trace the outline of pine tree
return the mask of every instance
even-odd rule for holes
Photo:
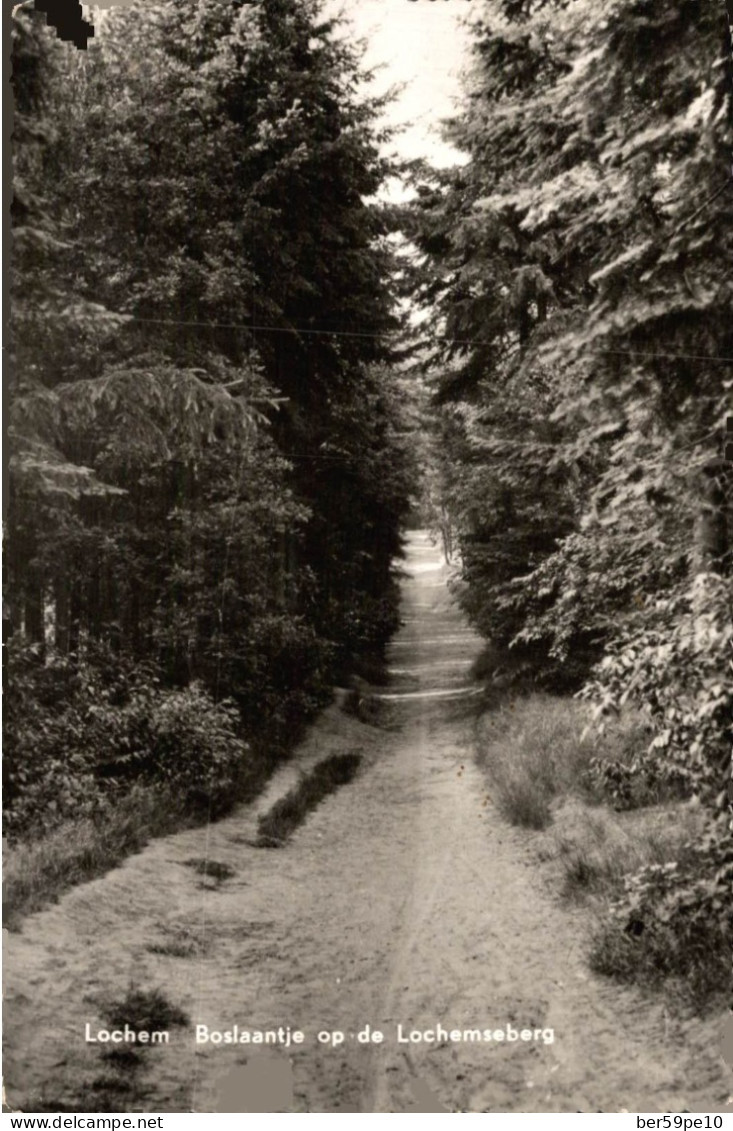
[[[485,5],[476,28],[475,62],[465,115],[451,123],[449,137],[471,157],[467,166],[427,183],[413,215],[421,248],[429,255],[423,295],[437,304],[448,338],[458,339],[437,359],[443,371],[442,397],[461,403],[455,496],[469,579],[469,607],[487,632],[532,653],[556,680],[580,658],[577,679],[641,601],[684,580],[695,555],[695,527],[701,507],[700,477],[713,481],[715,547],[706,554],[727,569],[721,536],[725,489],[719,459],[726,390],[724,359],[731,356],[729,195],[730,91],[724,22],[712,6],[681,5],[672,14],[659,2],[616,0],[599,6],[576,0],[572,3]]]
[[[270,716],[291,694],[307,709],[318,699],[304,689],[319,681],[322,689],[355,651],[378,647],[396,622],[391,566],[409,490],[405,457],[395,435],[399,412],[384,360],[392,324],[389,264],[380,209],[367,202],[385,175],[374,120],[376,104],[361,95],[357,57],[311,3],[204,4],[189,0],[111,14],[85,54],[59,48],[48,74],[47,130],[34,167],[35,183],[64,239],[55,267],[54,288],[74,316],[60,345],[55,320],[45,314],[23,339],[17,369],[24,385],[12,412],[15,444],[14,584],[21,595],[33,580],[34,608],[52,607],[63,647],[76,650],[86,636],[158,661],[170,682],[202,676],[217,693],[229,689],[252,714],[264,696]],[[26,286],[37,260],[17,273]],[[237,639],[253,644],[246,660]],[[39,612],[34,636],[45,636]],[[240,415],[248,428],[232,428]]]

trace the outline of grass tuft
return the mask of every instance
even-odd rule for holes
[[[4,846],[3,909],[4,925],[11,930],[19,930],[23,918],[57,901],[64,892],[83,882],[105,874],[131,855],[143,849],[151,840],[203,824],[209,815],[191,809],[181,797],[180,792],[160,785],[135,784],[98,818],[89,817],[66,821],[48,832]],[[230,795],[228,810],[236,803],[253,801],[277,764],[278,758],[259,756],[242,768],[241,779]],[[221,806],[214,816],[226,815]]]
[[[684,806],[669,812],[662,810],[625,814],[625,819],[607,811],[583,812],[577,820],[565,810],[558,813],[558,824],[567,828],[555,836],[555,857],[560,863],[563,879],[562,895],[571,902],[584,903],[591,899],[614,901],[623,896],[625,877],[649,865],[665,865],[678,859],[686,844],[700,833],[704,816],[700,809]]]
[[[135,1111],[144,1102],[149,1092],[141,1078],[153,1046],[149,1044],[118,1044],[105,1047],[101,1052],[102,1072],[88,1085],[94,1096],[94,1109],[100,1112]],[[137,1032],[144,1031],[152,1032],[190,1025],[189,1017],[184,1011],[170,1001],[160,989],[144,990],[131,985],[123,998],[97,1002],[101,1015],[110,1029],[124,1030],[125,1026]]]
[[[630,759],[644,741],[641,725],[633,716],[619,723],[601,739],[587,731],[588,715],[587,707],[573,700],[537,693],[509,701],[482,718],[477,760],[488,772],[499,809],[510,823],[526,828],[543,829],[552,822],[554,799],[572,793],[581,794],[590,802],[599,803],[604,797],[588,772],[592,759],[601,755],[611,760]]]
[[[334,754],[316,764],[312,771],[302,776],[297,786],[259,818],[257,837],[255,843],[258,847],[280,847],[314,808],[329,794],[355,777],[361,761],[361,754],[356,751],[343,754]]]
[[[184,865],[191,868],[200,875],[213,880],[218,884],[236,875],[235,870],[228,865],[214,860],[210,860],[203,858],[193,858],[184,861]]]
[[[732,934],[722,931],[715,923],[697,923],[682,931],[652,917],[646,924],[621,924],[616,917],[609,916],[596,927],[591,941],[590,966],[593,971],[618,981],[654,989],[664,988],[668,997],[675,1005],[701,1015],[725,1008],[729,994]]]
[[[134,1030],[166,1030],[172,1027],[184,1027],[190,1023],[186,1013],[168,1000],[160,989],[144,990],[131,987],[124,998],[100,1004],[100,1012],[111,1028],[123,1029],[127,1025]]]

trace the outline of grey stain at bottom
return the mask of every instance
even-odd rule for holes
[[[273,1056],[253,1057],[246,1065],[237,1065],[222,1080],[214,1111],[218,1113],[286,1113],[293,1105],[294,1080],[292,1067],[286,1058]]]
[[[733,1071],[733,1011],[728,1013],[724,1026],[721,1051],[725,1062]]]
[[[414,1101],[409,1109],[409,1113],[448,1113],[449,1109],[445,1107],[435,1095],[432,1090],[423,1080],[417,1079],[411,1080],[411,1087],[414,1097]]]

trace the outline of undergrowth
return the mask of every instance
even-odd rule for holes
[[[563,898],[591,905],[595,920],[590,947],[590,963],[595,972],[648,987],[664,987],[670,1001],[703,1013],[721,1001],[729,984],[733,935],[733,841],[727,824],[684,787],[684,778],[661,767],[657,773],[649,726],[640,712],[627,710],[608,723],[602,735],[587,726],[588,709],[576,700],[533,694],[499,706],[481,719],[477,760],[487,771],[491,796],[504,817],[514,825],[540,831],[555,828],[537,843],[540,856],[557,864]]]
[[[197,807],[192,811],[180,794],[168,787],[136,784],[113,802],[97,806],[93,815],[66,820],[44,834],[10,843],[4,850],[3,901],[4,925],[11,930],[18,930],[26,916],[56,901],[62,894],[78,884],[104,874],[156,838],[208,822],[208,814]],[[252,772],[240,793],[232,796],[231,802],[252,800],[262,787],[272,769],[262,759],[251,765]]]
[[[701,840],[687,842],[673,860],[649,863],[624,877],[624,890],[594,934],[590,958],[592,969],[621,981],[647,986],[666,985],[674,999],[700,1013],[728,1003],[733,945],[733,845],[729,837],[720,837],[713,826]]]
[[[570,828],[554,834],[555,848],[552,854],[562,871],[562,896],[569,901],[583,903],[591,899],[617,900],[623,895],[626,876],[641,868],[652,865],[663,866],[677,859],[689,841],[699,834],[704,816],[700,809],[685,807],[667,810],[629,814],[625,821],[603,809],[588,812],[583,810],[581,820],[570,823]],[[562,827],[566,824],[564,811],[557,815],[556,825]]]
[[[489,773],[492,796],[501,812],[512,824],[535,829],[543,829],[552,822],[553,803],[558,797],[576,792],[595,804],[604,799],[603,781],[594,770],[594,761],[600,758],[624,764],[632,759],[636,750],[644,741],[644,727],[637,718],[625,719],[601,738],[587,733],[587,710],[575,701],[542,694],[534,694],[506,703],[482,718],[477,760]]]

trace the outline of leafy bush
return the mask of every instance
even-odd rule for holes
[[[651,741],[630,766],[630,773],[675,784],[720,810],[726,804],[725,773],[731,750],[731,720],[733,716],[733,626],[730,617],[730,582],[714,574],[700,574],[689,589],[653,603],[644,627],[623,639],[598,666],[593,680],[583,689],[583,697],[596,701],[595,714],[602,731],[606,718],[617,713],[628,703],[635,705],[649,721],[653,734]]]
[[[5,718],[5,784],[6,828],[11,838],[54,826],[65,820],[97,817],[109,803],[136,783],[144,782],[173,787],[190,810],[208,805],[214,812],[227,805],[239,776],[246,767],[247,744],[241,740],[239,713],[231,703],[216,704],[199,683],[183,689],[163,690],[147,669],[116,664],[109,656],[76,664],[66,657],[40,665],[32,649],[12,640],[9,650]]]
[[[596,934],[590,962],[596,971],[627,981],[636,981],[646,984],[674,979],[680,991],[700,1009],[709,1001],[724,998],[730,977],[730,956],[733,943],[733,837],[729,831],[712,828],[701,842],[684,848],[677,860],[645,867],[625,879],[625,896],[613,906],[612,913]]]
[[[727,782],[733,712],[733,626],[730,620],[730,583],[716,574],[699,574],[689,589],[657,601],[646,610],[645,625],[621,641],[600,665],[582,695],[595,701],[599,726],[630,702],[645,714],[653,737],[624,767],[613,763],[595,769],[605,776],[621,805],[628,805],[635,794],[663,791],[698,797],[712,812],[711,830],[705,839],[686,844],[675,862],[640,869],[626,878],[626,893],[597,937],[592,960],[597,970],[630,980],[677,977],[700,1004],[708,999],[728,976],[733,908],[733,835],[727,819]]]

